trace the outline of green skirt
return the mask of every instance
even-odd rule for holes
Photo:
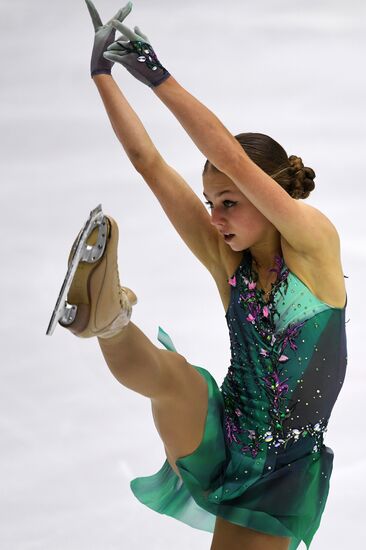
[[[223,397],[214,379],[206,369],[192,365],[206,380],[208,387],[208,408],[203,437],[199,447],[191,454],[180,458],[176,461],[182,480],[173,470],[167,460],[155,475],[133,479],[130,484],[132,491],[138,500],[153,510],[172,517],[198,529],[213,532],[217,515],[235,524],[269,534],[283,536],[291,538],[289,550],[295,550],[303,540],[308,550],[320,522],[329,492],[329,483],[333,465],[333,450],[323,445],[318,453],[311,453],[315,441],[310,437],[300,439],[281,454],[268,453],[257,460],[231,449],[225,438],[223,419],[224,407]],[[177,351],[169,335],[159,327],[158,339],[169,351]]]

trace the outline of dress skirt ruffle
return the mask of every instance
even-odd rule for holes
[[[131,489],[138,500],[156,512],[170,516],[195,528],[210,532],[214,532],[216,516],[220,516],[230,522],[269,534],[283,536],[291,538],[289,550],[295,550],[303,540],[308,550],[319,525],[328,495],[333,463],[333,450],[323,445],[318,453],[311,453],[314,443],[313,437],[304,437],[286,448],[286,452],[275,454],[270,452],[261,460],[232,450],[226,441],[223,422],[224,406],[223,398],[215,380],[206,369],[192,365],[205,379],[208,386],[208,409],[202,441],[194,452],[176,461],[182,480],[173,470],[167,460],[159,471],[153,475],[137,478],[131,481]],[[168,334],[159,327],[158,339],[169,351],[177,351]]]

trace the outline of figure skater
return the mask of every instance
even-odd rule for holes
[[[80,259],[73,269],[67,300],[70,316],[57,321],[79,337],[97,337],[104,359],[118,382],[151,400],[154,421],[166,452],[166,460],[158,473],[131,481],[133,494],[151,509],[213,534],[211,550],[295,550],[303,540],[308,548],[319,525],[327,499],[334,453],[323,441],[330,415],[344,381],[347,361],[345,322],[346,294],[338,233],[332,222],[319,210],[303,201],[314,187],[315,172],[266,134],[248,132],[233,136],[209,109],[187,92],[160,63],[147,36],[136,26],[133,31],[122,23],[132,9],[131,1],[104,26],[93,3],[86,0],[94,24],[95,38],[90,69],[115,133],[134,167],[149,186],[184,242],[213,276],[223,304],[231,342],[231,362],[220,389],[207,369],[190,364],[176,349],[168,334],[159,327],[158,339],[167,349],[158,349],[130,319],[137,297],[131,289],[120,286],[117,264],[118,226],[113,217],[105,215],[78,236],[70,252],[69,271],[77,248]],[[111,75],[112,63],[119,62],[136,78],[147,85],[177,118],[207,160],[203,172],[203,192],[211,214],[181,176],[165,162]],[[115,28],[123,34],[115,42]]]

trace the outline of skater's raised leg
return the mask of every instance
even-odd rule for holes
[[[173,389],[180,372],[187,368],[188,364],[184,357],[177,353],[161,349],[154,345],[140,329],[131,320],[126,327],[113,337],[109,338],[97,338],[107,365],[117,380],[125,386],[152,399],[159,399],[170,393]]]
[[[133,291],[120,285],[117,262],[118,226],[113,217],[105,216],[104,220],[107,233],[105,248],[97,262],[80,261],[72,278],[66,302],[76,305],[76,316],[71,323],[58,322],[79,337],[97,337],[103,356],[111,372],[121,384],[151,399],[154,420],[164,445],[168,459],[174,470],[179,474],[175,464],[176,459],[191,453],[197,448],[202,438],[207,410],[207,385],[205,380],[183,356],[175,352],[158,348],[147,337],[130,319],[133,305],[138,301]],[[98,241],[98,228],[94,228],[87,238],[85,246],[95,246]],[[72,261],[72,252],[75,247],[76,239],[69,257],[69,266]]]
[[[175,459],[191,453],[197,448],[202,438],[207,410],[207,385],[203,377],[178,353],[156,347],[132,321],[116,336],[106,339],[98,338],[103,355],[110,370],[117,380],[125,386],[151,399],[153,417],[157,429],[164,444],[167,457],[173,469],[180,475],[175,465]]]

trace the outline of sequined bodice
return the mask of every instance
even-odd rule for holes
[[[226,436],[232,448],[254,457],[265,447],[282,450],[302,437],[314,437],[313,452],[317,452],[321,446],[331,412],[344,381],[347,361],[347,351],[345,325],[345,308],[336,308],[319,300],[296,275],[289,270],[281,257],[276,256],[277,278],[270,298],[266,302],[252,275],[250,250],[245,250],[241,264],[228,282],[231,286],[231,297],[226,316],[230,336],[231,360],[229,369],[221,387],[225,405],[225,428]]]

